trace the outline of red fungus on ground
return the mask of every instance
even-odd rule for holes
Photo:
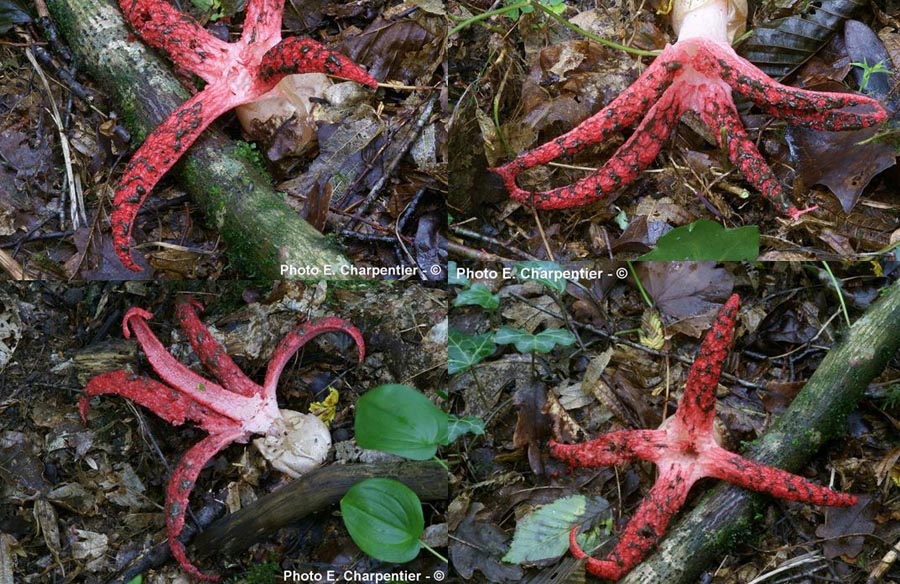
[[[730,44],[729,0],[676,0],[674,11],[685,10],[684,19],[678,18],[678,42],[667,46],[638,79],[607,106],[572,130],[492,170],[502,177],[511,198],[539,209],[564,209],[594,202],[630,184],[655,158],[685,112],[692,111],[709,127],[719,146],[752,186],[762,193],[783,214],[796,221],[805,211],[798,210],[785,194],[778,180],[744,129],[732,99],[732,90],[750,100],[767,113],[791,124],[822,130],[838,131],[865,128],[884,122],[887,112],[876,100],[860,95],[801,90],[780,84],[736,53]],[[630,137],[599,170],[573,184],[541,192],[529,192],[517,186],[516,177],[520,172],[609,139],[643,117]],[[840,109],[854,106],[867,108],[864,113]]]
[[[378,84],[374,78],[346,57],[308,38],[293,37],[281,40],[281,28],[284,0],[248,0],[243,31],[238,42],[228,43],[214,37],[189,16],[179,11],[163,0],[118,0],[126,18],[145,42],[165,52],[176,65],[199,76],[206,82],[205,88],[179,107],[149,135],[144,143],[134,154],[115,193],[111,221],[115,250],[124,265],[134,271],[142,271],[131,258],[130,243],[134,220],[143,202],[155,185],[214,120],[235,107],[258,99],[273,89],[282,78],[289,74],[323,72],[376,88]]]
[[[572,467],[600,467],[641,460],[653,462],[660,468],[657,480],[623,531],[618,544],[605,560],[587,558],[587,570],[595,576],[616,580],[638,564],[662,536],[669,522],[686,500],[690,488],[699,479],[706,477],[722,479],[748,489],[768,493],[778,498],[830,506],[853,506],[857,500],[855,496],[836,492],[780,469],[763,465],[721,448],[715,440],[713,426],[716,407],[716,389],[723,363],[730,350],[739,298],[734,294],[720,310],[715,323],[702,342],[699,354],[689,373],[677,413],[656,430],[628,430],[612,432],[580,445],[564,445],[551,440],[551,454]],[[578,559],[587,557],[576,541],[577,526],[570,532],[570,551]]]
[[[276,392],[278,380],[284,367],[297,351],[315,336],[330,332],[342,332],[351,336],[358,347],[359,363],[364,359],[365,347],[361,332],[350,323],[334,316],[306,322],[283,338],[275,350],[267,369],[263,385],[257,385],[244,374],[199,319],[197,311],[203,307],[192,299],[180,299],[177,305],[177,317],[183,331],[203,365],[222,385],[204,378],[177,361],[154,335],[146,322],[153,315],[141,308],[131,308],[123,319],[123,334],[127,338],[134,333],[154,370],[165,383],[120,370],[96,376],[89,381],[79,404],[80,415],[86,425],[92,396],[111,394],[123,396],[150,410],[173,425],[182,425],[187,419],[196,423],[210,434],[187,451],[178,463],[167,486],[165,510],[168,539],[172,553],[184,571],[200,579],[214,581],[219,577],[202,573],[190,562],[178,537],[183,527],[190,493],[202,468],[215,454],[234,442],[246,443],[252,435],[261,434],[271,441],[283,441],[282,450],[297,450],[297,443],[303,443],[309,424],[304,417],[314,417],[278,408]],[[260,446],[264,456],[268,453]]]

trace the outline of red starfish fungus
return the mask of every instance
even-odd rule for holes
[[[693,111],[710,128],[719,145],[748,181],[778,208],[779,212],[795,220],[802,214],[785,195],[777,179],[745,131],[732,100],[732,90],[750,100],[767,113],[793,124],[817,129],[835,131],[866,128],[884,121],[888,115],[876,100],[858,95],[801,90],[780,84],[738,55],[730,46],[728,0],[676,0],[674,10],[687,12],[678,21],[678,41],[664,50],[636,81],[606,107],[569,132],[519,156],[512,161],[492,170],[501,176],[512,198],[540,209],[562,209],[591,203],[630,184],[655,158],[684,112]],[[575,154],[588,146],[608,139],[643,117],[632,135],[599,170],[573,184],[537,193],[525,191],[516,184],[516,176],[526,169],[547,163],[563,155]],[[863,113],[840,109],[854,106],[867,108]]]
[[[599,577],[616,580],[633,568],[662,536],[670,520],[683,504],[692,485],[703,477],[719,478],[751,490],[769,493],[779,498],[831,506],[853,506],[857,500],[855,496],[836,492],[780,469],[763,465],[721,448],[714,439],[713,427],[716,405],[715,393],[722,365],[730,349],[739,299],[737,295],[732,295],[720,311],[714,325],[704,338],[698,356],[689,373],[677,413],[656,430],[629,430],[612,432],[580,445],[564,445],[551,441],[551,454],[571,466],[601,467],[638,460],[651,461],[658,466],[660,476],[625,528],[616,547],[606,560],[588,558],[586,566],[590,573]],[[578,560],[587,556],[575,540],[577,527],[570,532],[570,550]]]
[[[184,570],[197,578],[214,581],[218,576],[204,574],[191,564],[178,537],[183,527],[190,493],[201,470],[209,459],[233,442],[246,443],[252,435],[262,434],[266,439],[254,442],[266,458],[277,457],[273,465],[294,477],[322,462],[330,445],[330,437],[323,423],[313,416],[278,409],[276,393],[277,383],[284,366],[303,345],[316,336],[329,332],[344,332],[352,337],[358,348],[360,363],[364,357],[364,342],[359,330],[347,321],[332,316],[304,323],[281,340],[269,362],[263,385],[256,385],[241,371],[200,320],[197,311],[203,307],[192,299],[181,299],[177,305],[177,318],[194,351],[204,365],[222,385],[205,379],[174,359],[152,332],[146,321],[153,315],[141,308],[130,308],[123,320],[123,334],[127,339],[133,331],[152,366],[164,383],[121,370],[96,376],[89,381],[79,404],[81,417],[86,424],[92,396],[110,394],[123,396],[149,409],[170,423],[178,426],[188,420],[195,422],[210,434],[186,452],[178,463],[168,483],[165,508],[168,539],[172,553]],[[318,439],[307,436],[322,431]]]
[[[134,271],[141,271],[130,256],[131,231],[138,210],[154,186],[204,130],[218,117],[233,108],[258,99],[272,90],[279,81],[289,73],[324,72],[377,88],[377,81],[349,59],[308,38],[294,37],[282,40],[281,29],[284,0],[248,0],[244,27],[240,40],[230,44],[214,37],[189,16],[179,11],[163,0],[118,0],[123,13],[144,41],[166,52],[176,65],[199,76],[207,83],[205,88],[179,107],[149,135],[144,143],[134,154],[115,193],[111,223],[116,252],[125,266]]]

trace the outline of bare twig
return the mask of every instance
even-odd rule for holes
[[[48,81],[30,48],[26,48],[26,55],[42,82],[51,110],[51,117],[56,125],[60,140],[61,147],[65,165],[66,177],[69,193],[70,209],[69,213],[72,226],[76,229],[87,223],[85,208],[79,182],[76,181],[73,171],[72,159],[68,141],[62,119],[55,102]]]

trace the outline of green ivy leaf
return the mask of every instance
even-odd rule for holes
[[[462,417],[450,414],[448,418],[448,444],[453,442],[460,437],[468,433],[475,435],[484,435],[485,431],[485,422],[481,418],[469,416]]]
[[[515,265],[517,278],[522,282],[531,281],[535,281],[541,284],[550,290],[560,293],[564,293],[566,286],[566,280],[563,276],[563,268],[558,262],[544,261],[528,261],[526,262],[520,262]]]
[[[456,285],[468,287],[470,283],[469,279],[463,275],[463,271],[458,269],[457,261],[448,261],[448,285]]]
[[[493,294],[485,284],[481,283],[476,283],[468,289],[460,291],[454,301],[453,306],[477,305],[488,310],[494,310],[498,308],[500,303],[500,298],[498,294]]]
[[[536,563],[561,557],[569,548],[569,534],[573,526],[579,525],[588,518],[593,518],[604,513],[611,517],[608,501],[599,497],[586,497],[582,495],[573,495],[543,506],[533,512],[518,523],[509,551],[503,558],[503,562],[516,563]]]
[[[452,374],[464,371],[478,363],[496,350],[496,346],[493,340],[494,333],[486,333],[478,335],[467,335],[458,331],[450,330],[448,336],[448,373]]]
[[[716,222],[706,219],[700,219],[691,224],[674,229],[660,238],[655,249],[637,259],[641,261],[753,261],[759,256],[759,229],[754,225],[732,229],[728,229]]]
[[[433,458],[439,445],[447,443],[448,429],[448,418],[446,413],[436,406],[423,394],[414,388],[397,384],[388,384],[374,388],[357,400],[355,423],[355,437],[359,447],[392,453],[414,460],[427,460]]]
[[[383,562],[400,563],[409,562],[417,556],[420,548],[419,539],[424,531],[424,521],[420,499],[412,490],[399,481],[383,478],[371,478],[360,482],[350,488],[341,500],[340,504],[343,521],[352,539],[361,550],[370,556]]]
[[[565,329],[547,329],[535,335],[523,330],[503,327],[494,334],[494,342],[498,344],[514,344],[519,353],[548,353],[558,346],[569,346],[577,340],[572,333]]]

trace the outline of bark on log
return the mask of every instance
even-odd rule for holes
[[[306,515],[336,504],[350,487],[367,478],[392,478],[403,483],[415,492],[423,501],[447,501],[449,494],[449,483],[447,471],[435,462],[406,462],[395,463],[332,465],[314,470],[272,493],[259,499],[248,506],[216,522],[196,537],[193,543],[197,559],[217,553],[232,554],[245,549],[262,538],[297,521]]]
[[[868,383],[881,372],[889,360],[900,348],[900,282],[894,282],[850,329],[844,339],[832,348],[792,404],[763,436],[752,444],[747,452],[749,458],[791,471],[798,471],[822,445],[842,432],[846,416],[855,408]],[[765,501],[764,497],[736,487],[720,484],[701,500],[695,508],[672,528],[653,554],[620,580],[619,584],[681,583],[696,582],[703,570],[715,565],[729,549],[741,544],[743,537],[753,529],[755,509]]]
[[[338,274],[349,262],[331,247],[325,237],[302,219],[270,185],[270,181],[235,143],[213,127],[203,134],[173,171],[226,243],[228,258],[245,276],[281,279],[280,269],[282,265],[317,267],[321,275],[328,265]],[[136,145],[190,95],[167,66],[129,31],[118,8],[106,0],[48,0],[47,5],[69,45],[92,76],[109,91]]]

